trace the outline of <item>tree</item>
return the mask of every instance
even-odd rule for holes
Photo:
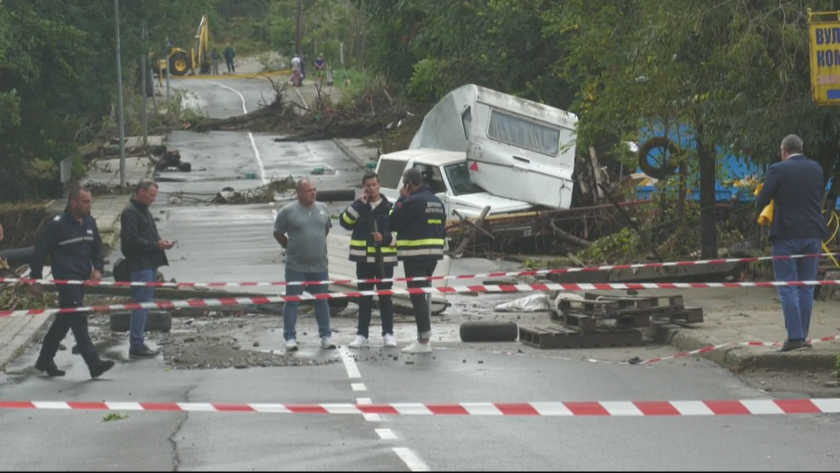
[[[90,133],[82,133],[109,113],[116,94],[114,8],[103,8],[101,3],[81,0],[4,0],[0,7],[0,46],[4,60],[0,64],[0,158],[3,170],[0,174],[0,200],[59,195],[61,190],[56,173],[43,168],[74,154],[81,141],[91,138]],[[162,0],[121,1],[121,29],[123,64],[126,69],[136,67],[142,53],[154,44],[163,44],[167,34],[177,44],[189,45],[195,32],[192,24],[197,25],[201,14],[210,4],[204,0],[173,2]],[[144,20],[149,27],[149,42],[141,41],[140,32]]]

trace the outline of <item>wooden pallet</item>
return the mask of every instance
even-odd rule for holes
[[[651,296],[643,297],[586,293],[583,301],[565,300],[560,302],[559,311],[552,310],[550,314],[551,320],[577,331],[589,333],[594,332],[607,321],[614,321],[613,326],[624,328],[642,328],[650,326],[652,319],[666,319],[671,322],[692,323],[704,322],[702,308],[685,307],[683,296]]]
[[[590,293],[584,293],[584,299],[589,300],[614,301],[618,304],[620,312],[625,313],[636,311],[641,312],[654,313],[670,311],[685,308],[683,295],[669,296],[635,296],[613,295],[605,295]]]
[[[580,332],[557,325],[534,327],[526,327],[519,325],[519,340],[524,344],[541,349],[569,349],[638,346],[643,344],[642,334],[638,330],[613,328],[609,329],[600,329],[596,332],[586,333]]]
[[[599,328],[604,326],[604,322],[610,320],[614,321],[611,326],[630,328],[641,328],[650,326],[650,315],[640,313],[623,315],[619,314],[612,316],[604,316],[600,317],[589,314],[585,314],[570,312],[562,312],[555,310],[550,310],[550,317],[552,321],[557,322],[566,327],[578,331],[588,333],[596,332]]]

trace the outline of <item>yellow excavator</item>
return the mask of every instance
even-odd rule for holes
[[[170,71],[174,76],[181,76],[191,73],[194,75],[197,68],[200,74],[208,74],[210,71],[210,65],[209,28],[207,16],[205,14],[201,19],[195,39],[195,43],[193,48],[189,52],[184,49],[175,47],[171,48],[166,59],[160,59],[156,61],[156,73],[162,77]]]

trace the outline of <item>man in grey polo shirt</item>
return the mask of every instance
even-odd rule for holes
[[[307,179],[300,179],[296,185],[297,202],[286,205],[278,213],[275,220],[274,237],[286,251],[285,278],[286,282],[321,281],[328,281],[328,261],[326,237],[332,225],[328,209],[324,203],[316,202],[316,187]],[[323,299],[314,302],[315,316],[319,329],[321,347],[325,349],[335,349],[336,345],[331,341],[330,318],[328,302]],[[299,302],[285,302],[283,311],[284,323],[284,338],[286,342],[286,351],[290,352],[298,350],[295,331]],[[311,294],[326,293],[329,288],[327,284],[305,284],[305,290]],[[286,290],[286,295],[301,295],[304,291],[304,284],[289,284]]]

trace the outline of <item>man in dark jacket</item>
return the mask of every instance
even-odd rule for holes
[[[44,223],[35,247],[35,252],[30,262],[31,278],[42,279],[45,257],[50,256],[52,273],[54,280],[86,280],[101,281],[104,268],[103,244],[95,220],[89,215],[92,199],[90,192],[79,188],[72,188],[69,194],[69,203],[64,213]],[[87,365],[92,378],[97,378],[114,366],[114,361],[100,359],[89,335],[87,312],[56,313],[56,315],[44,339],[39,357],[35,365],[36,369],[47,373],[49,377],[64,376],[66,371],[58,369],[54,361],[59,345],[69,330],[73,332],[79,352]],[[59,308],[70,308],[83,307],[84,285],[58,284]],[[31,287],[32,295],[40,296],[40,286],[36,284]]]
[[[352,203],[339,217],[340,226],[352,231],[349,260],[356,262],[356,274],[358,279],[392,279],[397,262],[396,239],[390,231],[389,217],[392,205],[386,197],[380,194],[380,183],[377,173],[369,172],[363,176],[364,191],[361,197]],[[359,299],[359,315],[357,333],[354,341],[350,343],[349,348],[360,348],[368,345],[369,331],[373,300],[373,296],[366,296]],[[385,347],[396,347],[396,342],[393,333],[393,304],[391,296],[383,295],[379,297],[383,339]],[[371,291],[375,286],[380,290],[391,290],[393,281],[376,283],[358,283],[358,291]],[[382,266],[377,265],[377,258],[381,258]]]
[[[168,262],[165,251],[173,247],[175,243],[160,238],[153,216],[148,207],[156,200],[158,185],[150,179],[142,179],[138,185],[134,195],[122,212],[120,238],[121,248],[132,282],[153,282],[157,274],[157,269],[162,266],[167,266]],[[148,314],[148,309],[137,309],[131,311],[130,326],[130,344],[129,355],[131,359],[153,358],[158,354],[145,345],[144,340],[145,325]],[[132,291],[135,302],[145,303],[154,301],[154,286],[132,286]]]
[[[227,69],[229,73],[235,73],[235,66],[234,59],[236,54],[234,49],[231,44],[228,42],[224,51],[224,56],[226,61]]]
[[[417,169],[411,168],[403,174],[403,186],[400,190],[400,197],[396,203],[390,218],[391,231],[398,234],[397,248],[398,260],[403,262],[405,277],[433,277],[437,262],[444,257],[446,212],[444,205],[424,183],[422,173]],[[430,353],[431,319],[430,294],[410,294],[418,331],[418,340],[402,350],[405,353]],[[431,287],[431,280],[409,281],[407,287]]]
[[[801,254],[820,254],[821,240],[826,237],[827,227],[822,212],[822,197],[825,187],[823,171],[819,164],[803,156],[803,140],[795,135],[789,135],[781,142],[781,162],[770,166],[762,189],[756,201],[756,205],[759,212],[774,200],[774,213],[769,236],[772,246],[772,256],[787,256]],[[810,347],[807,341],[813,306],[813,286],[779,286],[778,292],[782,307],[788,336],[781,349],[785,351]],[[819,259],[813,258],[774,259],[775,278],[779,281],[811,281],[817,278]]]

